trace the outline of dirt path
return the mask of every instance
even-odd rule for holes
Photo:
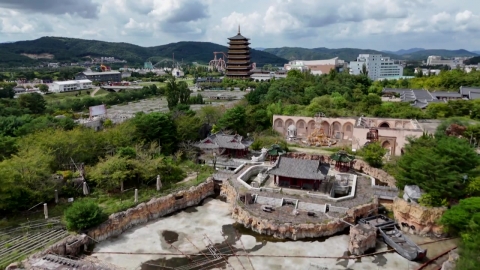
[[[94,95],[102,88],[97,88],[92,92],[91,92],[90,96],[92,97],[96,96]]]
[[[177,183],[178,184],[180,184],[185,183],[194,179],[198,176],[197,175],[196,173],[192,173],[194,174],[189,174],[185,179]]]

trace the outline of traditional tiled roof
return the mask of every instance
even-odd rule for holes
[[[438,101],[437,97],[433,95],[430,91],[422,89],[399,89],[385,88],[381,91],[384,93],[395,93],[400,94],[400,99],[404,102],[410,102],[413,107],[424,108],[430,103],[432,102],[436,102]]]
[[[217,133],[209,136],[203,140],[194,145],[200,148],[208,150],[213,149],[217,149],[221,148],[226,149],[247,149],[253,142],[253,141],[246,139],[239,135],[229,135],[221,133]]]
[[[267,172],[272,175],[295,178],[299,179],[322,180],[324,179],[328,172],[328,167],[324,166],[319,160],[310,160],[290,158],[280,156],[280,157],[275,164],[275,166]]]
[[[457,98],[461,98],[462,96],[461,94],[456,92],[438,91],[433,91],[435,92],[431,92],[433,96],[438,97],[436,98],[448,97]]]
[[[338,161],[343,163],[347,163],[351,162],[355,160],[355,156],[351,155],[349,155],[346,151],[342,150],[331,155],[330,158],[335,161]]]

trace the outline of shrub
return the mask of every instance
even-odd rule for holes
[[[102,210],[94,201],[88,200],[81,200],[73,203],[70,207],[65,210],[65,219],[67,223],[67,228],[70,230],[83,230],[97,225],[104,221],[106,217]]]

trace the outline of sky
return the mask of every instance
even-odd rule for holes
[[[243,35],[251,39],[252,48],[294,47],[315,48],[319,47],[336,48],[360,48],[392,51],[417,47],[429,49],[457,49],[480,50],[480,5],[477,0],[294,0],[75,0],[0,0],[0,42],[6,42],[35,39],[45,36],[55,36],[131,43],[143,46],[153,46],[182,41],[207,41],[227,46],[227,38],[236,35],[239,24]]]

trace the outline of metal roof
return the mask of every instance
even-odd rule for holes
[[[269,174],[274,175],[302,179],[319,180],[323,180],[327,174],[329,169],[328,167],[324,165],[318,160],[312,160],[289,158],[280,155],[280,157],[275,164],[275,165],[272,169],[268,171]]]
[[[472,92],[480,93],[480,87],[469,87],[461,86],[460,89],[460,94],[464,95],[462,96],[467,96]]]

